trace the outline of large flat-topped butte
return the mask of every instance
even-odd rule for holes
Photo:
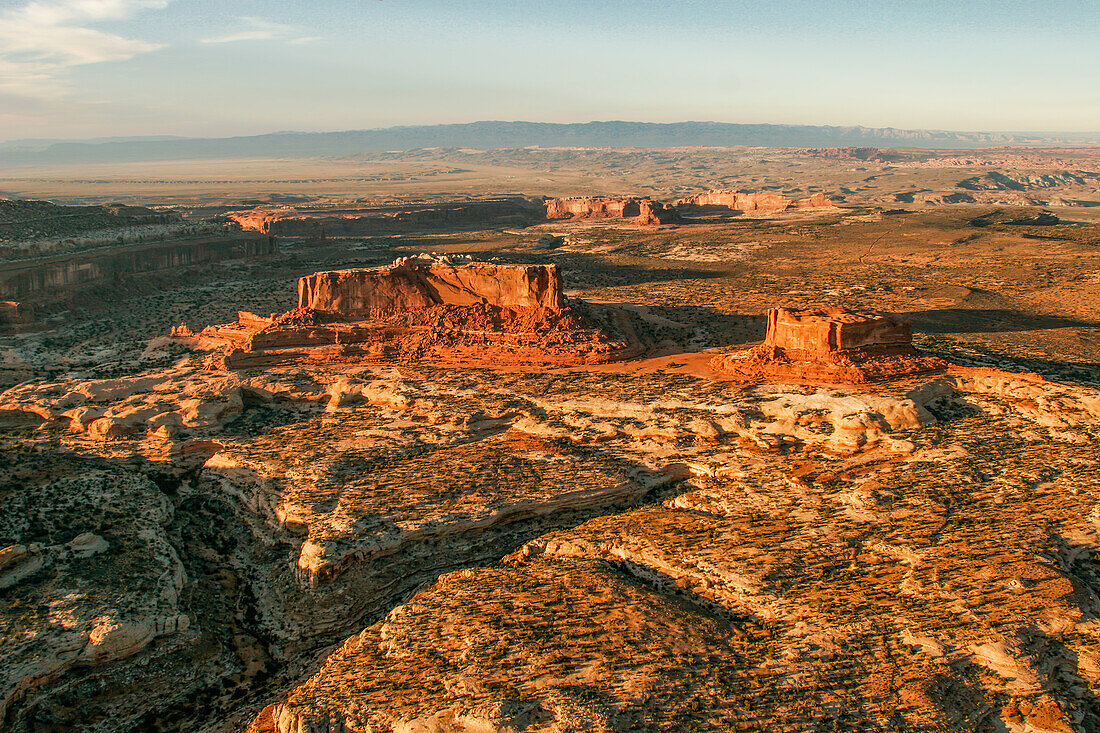
[[[565,306],[561,278],[556,265],[507,265],[479,262],[453,263],[447,260],[403,258],[386,267],[353,269],[319,272],[299,278],[298,287],[298,307],[346,314],[383,313],[443,305],[466,306],[484,304],[502,308],[545,308],[556,311]]]
[[[298,308],[266,317],[239,311],[237,323],[208,327],[196,335],[183,325],[174,334],[206,348],[220,349],[219,366],[232,370],[291,364],[416,360],[450,363],[510,365],[557,365],[601,363],[635,356],[641,349],[628,339],[617,339],[565,300],[561,274],[554,264],[505,264],[422,256],[398,259],[388,266],[317,272],[303,277],[298,281]]]

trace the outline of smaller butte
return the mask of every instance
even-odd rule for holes
[[[913,347],[911,326],[888,315],[873,311],[859,311],[830,307],[816,307],[799,310],[775,308],[768,311],[767,335],[764,343],[748,349],[716,357],[710,364],[715,371],[745,381],[805,382],[831,384],[860,384],[943,370],[948,366],[943,360],[923,354]]]
[[[550,200],[546,202],[546,217],[550,220],[575,219],[626,219],[637,225],[652,226],[680,222],[680,217],[676,210],[668,205],[645,197],[573,197]]]
[[[768,212],[832,207],[835,203],[821,192],[804,199],[792,199],[770,192],[753,192],[727,191],[713,191],[680,199],[674,205],[678,211],[686,213],[704,212],[710,210],[731,210],[745,212],[763,211]]]
[[[389,266],[313,273],[298,280],[298,308],[268,317],[239,311],[237,323],[208,327],[195,334],[185,324],[173,330],[173,336],[199,348],[222,350],[216,365],[228,371],[286,365],[332,364],[422,360],[448,364],[499,366],[561,366],[604,363],[635,356],[642,347],[628,340],[615,338],[564,298],[562,280],[556,265],[512,265],[422,256],[399,259]]]

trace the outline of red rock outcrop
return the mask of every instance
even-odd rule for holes
[[[837,384],[856,384],[889,379],[947,368],[947,364],[938,358],[923,355],[913,347],[910,324],[881,313],[824,307],[799,310],[777,308],[769,310],[767,333],[764,343],[750,349],[716,357],[710,364],[715,370],[734,377],[750,381],[786,381]]]
[[[663,203],[647,198],[625,197],[572,197],[574,198],[552,199],[546,203],[546,217],[551,220],[568,219],[601,219],[606,218],[633,219],[633,223],[644,225],[656,225],[676,222],[679,217],[675,209]]]
[[[674,205],[679,209],[693,209],[722,208],[740,211],[782,211],[803,208],[817,208],[834,206],[833,202],[823,194],[818,193],[803,199],[792,199],[770,192],[749,193],[734,191],[712,191],[707,193],[695,195],[678,200]]]
[[[298,289],[298,307],[346,314],[395,312],[441,305],[467,306],[482,303],[503,308],[543,308],[558,311],[565,305],[557,265],[504,265],[476,262],[456,265],[449,262],[408,258],[387,267],[320,272],[300,278]]]
[[[202,348],[221,350],[214,365],[232,370],[288,364],[310,364],[421,360],[480,365],[561,365],[602,363],[631,357],[642,351],[635,339],[615,339],[564,300],[561,278],[555,265],[509,265],[475,262],[457,263],[445,258],[403,258],[386,267],[315,273],[299,280],[299,308],[269,317],[239,311],[237,323],[208,327],[197,334],[183,326],[173,330],[172,336]]]
[[[800,350],[821,353],[851,350],[877,345],[912,344],[911,325],[906,322],[900,322],[881,314],[869,312],[856,312],[838,308],[825,308],[798,310],[775,308],[768,311],[768,324],[765,345],[788,350]]]

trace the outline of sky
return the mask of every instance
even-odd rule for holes
[[[611,120],[813,124],[985,131],[1100,132],[1100,0],[916,0],[894,1],[722,0],[45,0],[0,0],[0,140],[148,135],[229,136],[288,130],[317,131],[492,120],[567,122]]]

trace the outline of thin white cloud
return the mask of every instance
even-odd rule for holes
[[[160,49],[160,45],[88,27],[99,22],[125,19],[142,10],[165,8],[171,0],[34,0],[18,7],[0,11],[0,90],[31,96],[57,96],[65,90],[58,77],[66,68],[88,64],[127,60],[137,55]]]
[[[202,39],[202,43],[211,44],[218,44],[257,41],[269,41],[276,40],[285,41],[296,45],[313,42],[321,38],[314,36],[300,36],[298,29],[292,26],[254,17],[243,17],[238,20],[241,26],[238,30],[223,35]]]

